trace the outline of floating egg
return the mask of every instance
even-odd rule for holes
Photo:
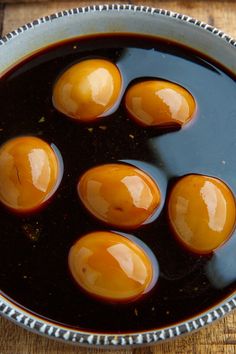
[[[196,106],[193,96],[184,88],[181,86],[167,81],[157,80],[150,80],[144,81],[132,85],[127,91],[125,98],[125,106],[131,118],[137,122],[144,126],[168,127],[177,126],[181,126],[189,122],[193,117]]]
[[[159,187],[151,177],[143,171],[130,165],[122,164],[107,164],[92,168],[85,172],[80,179],[77,187],[79,196],[83,204],[91,214],[100,220],[108,224],[122,228],[137,228],[148,220],[153,214],[159,205],[161,198]]]
[[[116,65],[107,60],[99,59],[89,59],[80,62],[72,66],[61,75],[55,84],[53,91],[53,103],[56,109],[68,116],[77,120],[87,122],[92,121],[106,114],[116,103],[120,95],[122,83],[121,75]]]
[[[196,253],[203,254],[210,253],[228,240],[234,228],[235,224],[236,216],[235,199],[231,191],[227,185],[220,180],[216,178],[200,175],[187,175],[179,180],[174,186],[171,191],[168,203],[168,209],[169,221],[175,235],[179,241],[191,251]]]
[[[156,260],[151,252],[151,258],[146,251],[142,247],[128,238],[116,233],[103,231],[89,233],[81,238],[71,247],[68,258],[69,268],[74,279],[79,286],[91,295],[114,302],[130,301],[138,298],[151,290],[157,281],[158,273],[158,265]]]
[[[18,137],[10,140],[0,147],[0,201],[6,206],[19,212],[27,212],[41,206],[44,202],[50,198],[57,188],[61,179],[62,173],[57,155],[50,145],[44,141],[36,137],[28,136],[23,137]]]

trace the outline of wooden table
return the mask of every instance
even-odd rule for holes
[[[156,346],[140,349],[119,350],[119,354],[155,354],[159,353],[182,354],[220,354],[218,353],[231,354],[236,353],[236,313],[234,313],[215,324],[194,334],[185,337],[178,340]],[[121,3],[143,4],[155,7],[170,9],[174,11],[181,12],[200,19],[223,30],[236,38],[236,1],[232,0],[171,0],[140,0],[116,1]],[[28,332],[18,327],[6,320],[0,318],[0,354],[65,354],[76,353],[80,354],[91,353],[115,353],[108,350],[93,350],[83,349],[69,345],[65,345]],[[4,34],[21,25],[34,19],[63,9],[94,4],[102,3],[104,2],[95,0],[91,1],[66,1],[34,0],[27,0],[19,2],[15,0],[0,0],[0,33]],[[104,3],[109,3],[116,2],[107,0]]]

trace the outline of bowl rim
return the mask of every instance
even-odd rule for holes
[[[218,28],[208,24],[205,22],[184,14],[173,11],[160,8],[153,7],[142,5],[122,4],[118,4],[114,3],[112,4],[108,4],[92,5],[80,7],[72,8],[53,13],[39,18],[25,24],[9,32],[3,36],[0,36],[0,46],[5,44],[20,34],[36,27],[46,22],[51,22],[58,18],[65,17],[91,12],[118,11],[128,11],[143,13],[148,13],[155,16],[155,15],[159,16],[160,15],[171,18],[174,18],[182,21],[187,22],[193,26],[199,27],[222,39],[232,46],[236,48],[236,39],[222,30]]]
[[[45,319],[39,315],[33,313],[11,300],[0,291],[0,315],[12,321],[16,324],[32,332],[67,343],[76,344],[81,346],[106,348],[131,347],[145,346],[151,344],[155,344],[182,336],[195,331],[210,324],[223,317],[236,308],[236,291],[232,294],[213,306],[193,317],[165,327],[151,330],[126,333],[98,333],[72,328],[68,326],[55,323],[51,320]],[[169,18],[174,18],[183,22],[187,22],[192,26],[199,27],[211,33],[211,35],[216,36],[228,43],[232,47],[236,48],[236,40],[232,37],[219,29],[206,23],[186,15],[168,10],[141,5],[121,4],[111,4],[107,5],[94,5],[69,9],[58,12],[52,14],[38,19],[24,25],[8,33],[4,36],[0,38],[0,48],[17,36],[46,22],[50,22],[59,18],[91,12],[116,11],[147,13],[157,17],[162,16]]]

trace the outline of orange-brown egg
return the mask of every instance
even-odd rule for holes
[[[145,81],[134,84],[127,90],[125,97],[125,106],[131,118],[132,118],[139,123],[144,126],[168,127],[175,126],[181,126],[189,122],[192,118],[194,114],[196,106],[194,98],[186,89],[179,85],[167,81],[157,80],[148,80],[150,81]]]
[[[202,175],[187,175],[179,180],[174,186],[171,191],[168,203],[168,213],[171,226],[177,239],[191,251],[196,253],[203,254],[210,253],[228,240],[235,226],[236,214],[235,199],[229,187],[219,179]]]
[[[161,196],[160,191],[157,185],[151,177],[143,171],[130,165],[122,164],[107,164],[92,168],[85,172],[80,179],[77,187],[80,198],[86,208],[98,219],[111,225],[123,228],[135,228],[140,226],[150,218],[160,203]]]
[[[53,103],[56,109],[68,116],[77,120],[87,122],[92,121],[106,114],[116,103],[120,95],[122,84],[122,80],[121,75],[116,65],[107,60],[99,59],[89,59],[80,62],[72,66],[68,69],[60,76],[55,85],[53,91]]]
[[[81,238],[71,247],[68,258],[69,268],[74,279],[79,286],[89,294],[105,300],[116,302],[129,301],[134,300],[151,290],[157,281],[157,262],[153,262],[153,260],[145,251],[142,247],[128,238],[113,232],[100,231],[89,233]]]
[[[44,141],[36,137],[28,136],[11,139],[0,148],[0,201],[6,206],[18,212],[27,212],[39,207],[52,196],[58,186],[62,172],[60,169],[60,165],[56,152]]]

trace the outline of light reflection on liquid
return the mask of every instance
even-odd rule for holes
[[[236,281],[236,230],[227,243],[220,248],[220,249],[215,251],[212,257],[208,263],[207,263],[205,268],[206,274],[210,282],[214,287],[218,289],[222,289]]]

